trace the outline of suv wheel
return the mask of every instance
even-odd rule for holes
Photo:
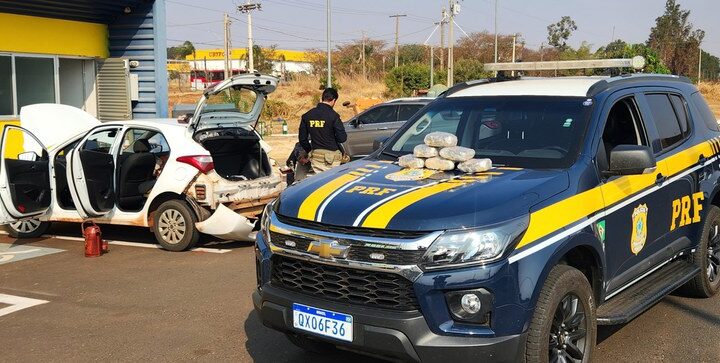
[[[49,228],[52,222],[47,222],[36,219],[28,219],[8,224],[5,228],[9,235],[14,238],[35,238],[39,237],[45,233]]]
[[[286,333],[287,339],[296,346],[308,352],[320,354],[326,354],[331,353],[337,349],[332,344],[314,340],[301,335],[297,335],[292,333]]]
[[[710,297],[716,294],[720,288],[720,208],[710,205],[703,225],[701,239],[696,250],[690,257],[690,262],[701,268],[701,272],[683,287],[680,291],[692,296],[704,298]]]
[[[552,269],[541,291],[532,321],[528,331],[525,360],[529,362],[590,362],[595,347],[596,331],[595,304],[591,287],[586,278],[579,270],[565,265],[558,265]]]
[[[183,251],[191,248],[198,242],[200,234],[195,227],[197,219],[193,211],[184,201],[176,200],[170,200],[161,204],[155,212],[153,218],[153,232],[160,245],[165,249],[171,251]]]

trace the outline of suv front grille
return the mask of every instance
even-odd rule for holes
[[[426,250],[404,250],[367,247],[355,244],[351,242],[350,247],[346,257],[348,260],[396,265],[414,265],[419,263]],[[271,242],[277,246],[286,249],[301,252],[307,252],[312,240],[308,238],[286,235],[271,231],[270,236]],[[377,258],[370,258],[371,254]],[[378,258],[379,254],[383,258]]]
[[[307,262],[302,260],[275,255],[272,260],[271,284],[278,287],[320,298],[344,303],[395,310],[406,311],[418,310],[419,308],[412,284],[410,281],[397,274],[364,270]]]

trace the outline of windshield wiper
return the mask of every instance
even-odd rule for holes
[[[381,155],[385,155],[390,156],[394,158],[399,158],[400,154],[392,153],[393,152],[383,150],[381,153]]]

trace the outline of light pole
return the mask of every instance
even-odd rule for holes
[[[326,37],[327,45],[327,88],[332,88],[332,72],[331,49],[331,0],[327,0],[327,33]]]
[[[498,63],[498,28],[497,24],[498,4],[498,0],[495,0],[494,22],[495,41],[494,44],[494,63]],[[497,70],[494,75],[497,76]]]

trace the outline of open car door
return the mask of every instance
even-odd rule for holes
[[[67,156],[67,178],[72,198],[78,212],[82,218],[91,218],[104,216],[114,208],[116,200],[114,176],[115,168],[114,150],[118,147],[118,143],[121,127],[116,126],[98,127],[88,133]]]
[[[37,217],[47,212],[51,205],[52,200],[50,184],[50,166],[48,152],[41,142],[30,132],[20,127],[12,125],[7,125],[3,127],[1,148],[2,160],[0,164],[0,199],[2,206],[0,210],[0,224],[5,224],[28,218]]]

